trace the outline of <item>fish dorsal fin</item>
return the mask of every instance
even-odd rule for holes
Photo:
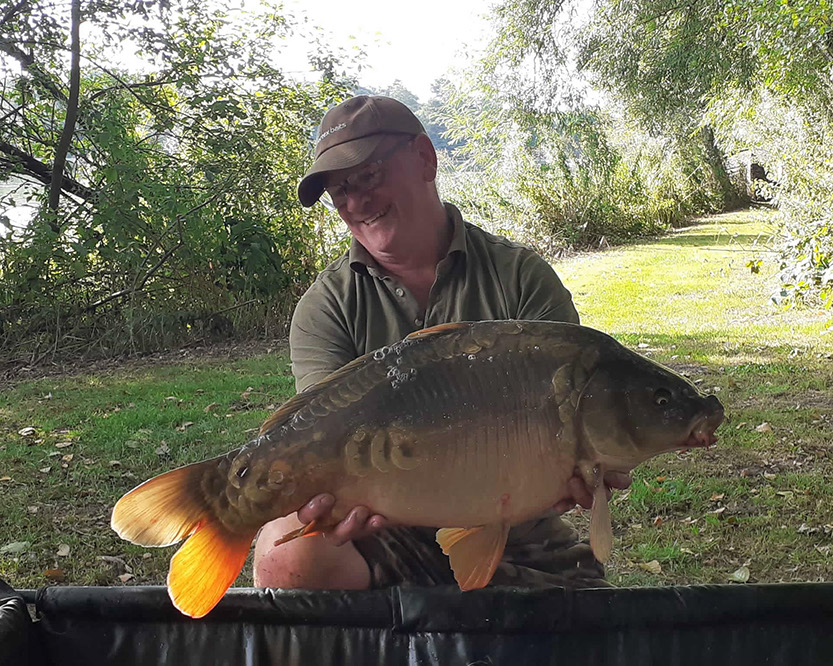
[[[260,428],[259,435],[263,434],[272,428],[283,423],[290,417],[305,406],[348,376],[355,373],[373,361],[372,353],[360,357],[346,364],[306,390],[297,394],[282,405],[268,418]]]
[[[259,434],[262,435],[274,427],[280,425],[319,396],[329,390],[349,376],[359,372],[370,364],[375,362],[376,351],[364,355],[348,363],[332,373],[313,386],[295,396],[278,408],[265,422],[260,429]],[[420,339],[467,328],[470,324],[466,322],[443,324],[411,333],[405,340]]]
[[[472,528],[443,528],[437,531],[436,539],[445,554],[449,556],[451,566],[460,589],[464,591],[481,588],[487,585],[493,576],[503,554],[509,531],[509,522],[500,522]]]
[[[592,511],[590,526],[590,542],[593,553],[597,560],[603,563],[608,560],[612,551],[613,536],[612,531],[611,517],[603,475],[600,475],[600,479],[594,489]]]
[[[442,324],[416,331],[408,335],[405,339],[408,340],[421,339],[445,333],[452,331],[464,329],[469,327],[471,323],[465,322],[455,322]]]

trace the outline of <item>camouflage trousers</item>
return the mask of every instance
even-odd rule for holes
[[[574,527],[554,511],[542,517],[519,525],[510,530],[505,552],[490,585],[508,585],[539,588],[554,587],[610,587],[604,579],[604,568],[594,557],[588,543],[578,541],[578,535]],[[400,585],[429,586],[455,583],[448,559],[435,541],[436,529],[416,527],[395,527],[353,542],[370,567],[372,588]]]

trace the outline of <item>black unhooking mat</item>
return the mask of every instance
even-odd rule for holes
[[[326,592],[232,589],[204,620],[186,619],[173,608],[163,587],[49,587],[22,597],[6,586],[0,586],[0,665],[7,666],[246,664],[294,665],[435,664],[491,666],[514,665],[753,665],[833,665],[833,583],[809,584],[730,585],[580,590],[493,588],[464,593],[454,588],[399,588],[361,592]],[[36,620],[31,622],[24,601],[35,604]]]

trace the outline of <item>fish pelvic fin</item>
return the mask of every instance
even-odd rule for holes
[[[590,543],[593,553],[597,560],[603,563],[608,560],[612,552],[613,540],[611,517],[604,481],[600,481],[594,488],[592,510],[590,524]]]
[[[218,473],[218,459],[213,459],[172,470],[146,481],[123,496],[116,504],[112,512],[111,527],[121,538],[140,545],[159,547],[175,544],[193,533],[201,523],[212,517],[212,510],[205,500],[201,485],[205,474]]]
[[[175,607],[184,614],[194,618],[200,618],[207,614],[220,600],[239,574],[249,553],[252,541],[257,530],[244,534],[228,532],[219,522],[208,522],[198,525],[194,533],[177,552],[171,560],[170,570],[167,579],[169,595]]]
[[[472,528],[443,528],[438,530],[436,540],[450,560],[450,564],[460,589],[464,591],[481,588],[487,585],[493,576],[503,554],[509,531],[509,522],[501,522]]]

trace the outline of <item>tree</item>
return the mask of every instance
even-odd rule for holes
[[[322,52],[315,54],[330,67],[317,82],[295,82],[274,66],[276,49],[292,26],[288,17],[268,10],[249,17],[247,25],[233,24],[228,13],[191,0],[156,4],[73,0],[71,17],[51,3],[22,0],[0,16],[0,40],[7,82],[0,96],[0,179],[12,173],[47,185],[57,183],[63,196],[45,198],[39,216],[26,228],[0,238],[0,328],[5,348],[36,355],[71,343],[85,349],[93,341],[111,350],[148,349],[192,335],[219,313],[235,312],[239,323],[283,326],[297,296],[330,250],[321,246],[323,215],[305,213],[296,200],[295,187],[308,163],[311,133],[323,110],[347,94],[335,60]],[[146,73],[127,71],[113,64],[114,55],[131,46],[145,59]],[[81,22],[97,40],[81,44],[76,39]]]

